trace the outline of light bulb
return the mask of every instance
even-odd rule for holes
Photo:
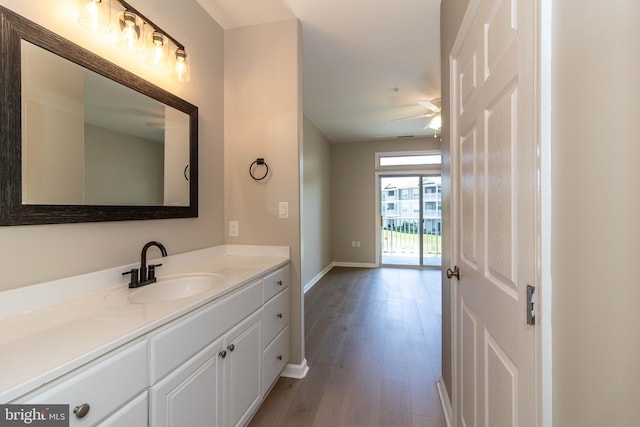
[[[176,55],[175,70],[178,81],[182,82],[186,82],[190,80],[190,73],[188,60],[187,55],[184,49],[176,49]]]
[[[152,61],[154,65],[159,65],[163,59],[164,55],[164,36],[159,33],[154,33],[152,37],[153,43],[152,57]]]
[[[91,0],[92,1],[89,1],[85,7],[86,15],[90,18],[96,23],[99,13],[97,5],[95,1]]]
[[[442,121],[441,120],[441,116],[438,114],[432,119],[428,126],[430,128],[436,130],[440,129]]]
[[[126,27],[123,29],[122,34],[123,32],[123,37],[127,45],[127,46],[130,50],[134,48],[134,44],[137,38],[135,34],[135,31],[132,24],[131,23],[127,23]]]
[[[107,1],[99,0],[82,0],[82,5],[81,12],[78,21],[81,25],[90,29],[96,32],[109,32],[109,6]]]
[[[133,12],[125,11],[119,16],[119,23],[121,32],[119,41],[118,42],[118,46],[125,50],[132,52],[140,49],[139,42],[141,31],[141,24],[138,17]]]

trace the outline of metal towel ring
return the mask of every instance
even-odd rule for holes
[[[269,168],[267,164],[264,160],[263,158],[257,158],[256,160],[252,162],[249,168],[249,173],[252,178],[257,181],[259,181],[265,179],[269,172]],[[254,170],[257,165],[263,165],[265,166],[265,170],[264,174],[260,177],[255,176],[254,174]]]

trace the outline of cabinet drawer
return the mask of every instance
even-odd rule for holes
[[[264,303],[270,299],[277,294],[289,286],[289,265],[268,275],[264,280]]]
[[[263,377],[262,390],[263,396],[271,387],[274,382],[279,376],[289,359],[289,327],[287,326],[263,352]]]
[[[99,427],[148,426],[148,407],[147,392],[145,391],[105,420],[96,426]]]
[[[223,301],[209,305],[199,311],[184,318],[178,319],[150,336],[149,340],[150,358],[150,384],[152,385],[167,374],[172,371],[250,314],[259,308],[262,304],[262,281],[257,281],[229,296],[225,297]]]
[[[289,288],[279,294],[264,305],[263,312],[263,331],[262,348],[266,347],[275,337],[289,322]]]
[[[88,366],[61,378],[43,391],[30,395],[16,403],[55,404],[68,404],[70,411],[69,418],[70,426],[83,426],[94,425],[115,411],[143,391],[147,385],[147,352],[146,341],[142,341],[120,350],[116,350],[102,357]],[[73,413],[74,408],[84,404],[89,404],[89,412],[82,418],[77,418]]]

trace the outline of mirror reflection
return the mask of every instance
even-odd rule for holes
[[[22,203],[26,205],[72,205],[189,206],[190,200],[189,165],[189,115],[87,69],[22,39],[21,43],[22,65]]]

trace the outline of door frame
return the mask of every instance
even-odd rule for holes
[[[388,168],[376,170],[374,175],[375,183],[375,196],[374,223],[375,247],[376,259],[375,263],[376,267],[381,267],[381,238],[380,225],[381,210],[380,183],[382,177],[422,176],[437,175],[442,176],[441,170],[441,166],[437,164],[437,167],[424,167],[420,169],[412,169],[402,168],[396,169]],[[423,265],[413,266],[405,266],[399,265],[393,267],[404,268],[402,267],[427,269]],[[430,268],[435,270],[442,269],[442,264],[440,267]],[[404,153],[392,153],[401,155]],[[386,155],[391,153],[383,153]]]
[[[534,95],[534,140],[538,154],[534,168],[540,178],[535,196],[536,244],[536,319],[537,326],[535,331],[536,349],[535,361],[536,371],[536,410],[540,427],[553,427],[552,325],[551,234],[551,50],[552,0],[533,0],[534,16],[534,39],[536,43],[533,61],[535,86]],[[455,102],[449,102],[449,176],[450,190],[449,210],[450,231],[449,260],[455,260],[455,255],[458,251],[456,230],[453,226],[458,218],[458,181],[456,175],[457,171],[458,151],[452,142],[457,140],[458,136],[454,123],[455,117]],[[451,356],[451,413],[445,415],[449,415],[454,426],[458,423],[456,406],[459,402],[457,357],[458,347],[458,315],[456,302],[458,297],[457,282],[452,281],[450,288]],[[449,56],[450,90],[450,99],[455,101],[453,53],[458,50],[464,38],[459,36],[468,32],[482,0],[470,0]],[[442,265],[443,274],[449,266]]]

